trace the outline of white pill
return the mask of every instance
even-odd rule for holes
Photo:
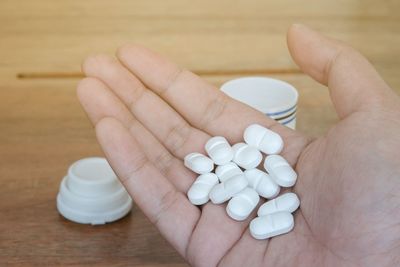
[[[215,173],[218,177],[221,182],[223,182],[237,175],[243,174],[243,172],[234,162],[230,162],[224,165],[217,166],[215,170]]]
[[[212,160],[204,155],[200,153],[194,152],[196,153],[191,153],[184,157],[184,164],[186,167],[190,169],[194,172],[200,174],[208,173],[212,171],[214,167],[214,164]]]
[[[243,189],[247,187],[248,183],[247,179],[245,178],[244,174],[242,174],[231,178],[222,183],[218,184],[214,186],[209,195],[211,201],[215,204],[220,204],[228,200],[236,194],[243,190]]]
[[[234,153],[233,155],[233,150],[232,148],[226,139],[226,138],[219,136],[215,136],[217,137],[213,137],[208,140],[205,146],[205,150],[216,165],[221,165],[225,164],[229,162],[233,159]]]
[[[213,187],[217,184],[218,184],[218,177],[213,173],[207,173],[199,176],[192,185],[188,191],[187,195],[191,203],[195,205],[202,205],[206,203],[209,199],[209,194]]]
[[[262,160],[262,155],[260,151],[256,148],[247,144],[243,143],[239,143],[237,144],[236,144],[232,147],[234,151],[234,156],[233,161],[239,166],[245,169],[251,169],[255,168],[259,165]]]
[[[296,182],[297,178],[297,174],[296,173],[286,160],[281,156],[277,155],[269,155],[271,156],[267,156],[264,163],[264,167],[274,181],[279,185],[283,187],[289,187],[293,186]]]
[[[276,197],[279,193],[280,191],[280,187],[272,180],[268,174],[258,169],[249,169],[251,170],[246,170],[244,173],[249,182],[249,186],[256,190],[258,194],[262,197],[267,198],[272,198]]]
[[[227,205],[226,210],[229,216],[233,219],[238,221],[242,221],[246,219],[255,208],[259,202],[260,198],[258,194],[254,189],[248,187],[243,190],[234,196],[230,200]]]
[[[260,207],[258,211],[258,216],[263,216],[265,215],[283,211],[289,212],[291,213],[298,209],[299,205],[300,205],[300,201],[296,194],[289,192],[291,193],[286,193],[272,200],[267,201],[267,202],[260,206]]]
[[[272,237],[290,232],[294,226],[294,218],[290,212],[279,212],[270,214],[260,217],[253,219],[250,224],[250,232],[252,236],[256,239],[266,239]]]
[[[245,129],[244,134],[244,139],[246,143],[257,148],[261,151],[268,155],[273,154],[278,154],[282,151],[284,143],[280,135],[260,125],[256,124],[252,124]]]

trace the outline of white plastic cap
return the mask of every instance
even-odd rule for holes
[[[125,216],[131,210],[132,204],[132,199],[117,178],[115,174],[105,158],[96,157],[80,159],[71,165],[66,176],[62,180],[57,198],[57,208],[60,214],[66,218],[77,223],[97,225],[115,221]]]

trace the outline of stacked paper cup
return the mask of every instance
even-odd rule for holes
[[[221,90],[229,96],[254,108],[274,119],[280,123],[293,129],[295,129],[296,123],[296,116],[298,96],[297,90],[291,85],[283,81],[271,78],[261,77],[245,77],[232,80],[225,83],[221,86]]]

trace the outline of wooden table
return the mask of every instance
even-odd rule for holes
[[[284,73],[297,68],[287,52],[285,36],[288,26],[294,22],[300,22],[351,44],[365,54],[392,87],[400,89],[400,2],[395,0],[375,1],[370,0],[254,1],[193,1],[175,0],[165,1],[127,0],[103,1],[86,0],[53,1],[1,0],[0,5],[0,266],[41,266],[72,265],[123,266],[127,265],[168,266],[186,265],[183,261],[135,206],[128,217],[113,224],[97,227],[76,224],[65,220],[57,213],[55,199],[60,181],[71,163],[83,157],[102,155],[91,126],[75,96],[75,87],[80,77],[80,61],[89,54],[101,52],[112,53],[120,45],[127,42],[141,43],[162,53],[217,85],[229,79],[246,75],[268,75],[288,81],[299,89],[300,95],[298,118],[298,129],[312,135],[323,134],[337,119],[330,102],[327,90],[301,73]]]

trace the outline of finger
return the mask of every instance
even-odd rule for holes
[[[124,105],[120,101],[107,87],[104,83],[95,78],[84,78],[78,86],[78,95],[84,107],[92,121],[96,125],[100,121],[110,116],[122,121],[125,127],[129,127],[132,135],[138,140],[143,140],[138,145],[144,150],[150,150],[150,155],[157,154],[159,147],[154,144],[148,136],[151,135],[144,127],[141,129],[140,124],[134,118]],[[226,251],[240,236],[247,223],[236,223],[227,216],[224,206],[219,206],[207,204],[203,209],[201,222],[197,223],[196,232],[192,237],[192,244],[198,244],[205,240],[200,237],[212,236],[208,239],[211,244],[225,245]],[[167,178],[177,187],[182,187],[181,192],[187,192],[188,187],[192,184],[194,178],[194,174],[184,167],[181,160],[175,160],[181,163],[177,166],[173,164],[170,166],[171,170],[166,172],[171,175]],[[206,255],[215,250],[212,246],[203,251]],[[219,253],[214,256],[215,262],[219,259],[223,250],[219,249]],[[159,156],[155,156],[152,162],[156,166]],[[134,126],[129,126],[133,120]],[[182,186],[183,180],[185,184]]]
[[[197,225],[195,233],[192,236],[190,243],[197,247],[203,247],[202,251],[202,255],[213,254],[213,259],[217,262],[222,256],[223,252],[228,250],[238,239],[243,231],[247,227],[248,222],[237,223],[230,219],[226,214],[224,206],[218,206],[208,203],[203,209],[201,221]],[[116,112],[108,112],[107,110],[120,104],[119,99],[114,102],[110,100],[113,99],[113,95],[109,90],[107,94],[101,91],[108,91],[100,88],[106,88],[105,84],[95,78],[86,78],[79,87],[80,97],[83,101],[85,103],[86,109],[90,110],[92,105],[94,109],[101,113],[97,118],[91,118],[95,121],[98,121],[100,117],[103,118],[108,114],[112,114],[116,117],[121,119],[124,116],[116,114]],[[200,246],[206,236],[209,243],[219,247],[216,251],[212,246]],[[176,172],[184,171],[188,172],[188,169],[177,169]],[[141,138],[136,140],[146,141],[146,138]],[[92,86],[94,82],[97,86]],[[201,254],[197,252],[191,254]],[[89,88],[97,88],[95,90]],[[87,87],[86,90],[82,87]],[[91,114],[95,114],[93,111]]]
[[[106,117],[111,117],[115,118],[124,124],[125,128],[129,129],[130,133],[134,136],[136,140],[141,140],[139,145],[146,156],[163,175],[168,178],[179,191],[186,193],[188,189],[195,179],[195,175],[184,166],[182,161],[171,155],[167,149],[139,122],[135,118],[126,107],[110,90],[103,82],[95,78],[84,78],[79,84],[77,88],[77,93],[80,101],[94,126],[101,120]]]
[[[86,75],[97,78],[103,81],[125,104],[136,118],[174,155],[181,159],[189,153],[195,151],[203,152],[205,142],[210,136],[199,130],[190,126],[182,117],[158,96],[151,91],[145,88],[141,82],[116,60],[106,55],[97,55],[99,56],[90,57],[86,59],[83,65],[83,69]]]
[[[179,67],[158,55],[142,47],[128,45],[119,49],[117,56],[122,63],[134,74],[152,90],[160,96],[176,110],[192,125],[212,135],[221,135],[226,137],[233,143],[238,142],[243,140],[243,131],[249,124],[258,123],[274,130],[280,134],[284,139],[287,145],[282,153],[286,156],[293,162],[307,141],[302,136],[290,129],[279,124],[275,121],[267,117],[263,114],[241,103],[230,98],[223,93],[194,74],[188,71],[180,69]],[[289,150],[291,155],[287,155]]]
[[[247,228],[243,235],[224,257],[220,262],[218,266],[257,266],[266,261],[263,259],[269,244],[269,240],[258,240],[253,238],[250,233],[249,228]]]
[[[288,30],[288,46],[293,58],[303,71],[319,82],[328,86],[333,103],[340,118],[342,118],[356,111],[365,109],[369,109],[381,103],[384,99],[385,95],[392,94],[390,89],[381,78],[373,67],[360,53],[348,46],[337,41],[323,36],[302,25],[295,24]]]
[[[255,212],[253,212],[247,220],[238,222],[229,217],[226,212],[226,205],[216,205],[209,203],[203,207],[202,214],[192,235],[187,251],[188,261],[194,266],[217,266],[221,259],[241,238],[251,219],[255,217]]]
[[[96,132],[98,140],[109,162],[136,203],[153,224],[154,223],[161,233],[173,246],[181,255],[185,256],[185,252],[192,232],[200,215],[200,210],[190,204],[184,194],[176,190],[174,186],[156,169],[141,150],[137,142],[131,135],[127,129],[117,120],[113,118],[104,118],[96,124]],[[175,234],[178,226],[180,234]]]

